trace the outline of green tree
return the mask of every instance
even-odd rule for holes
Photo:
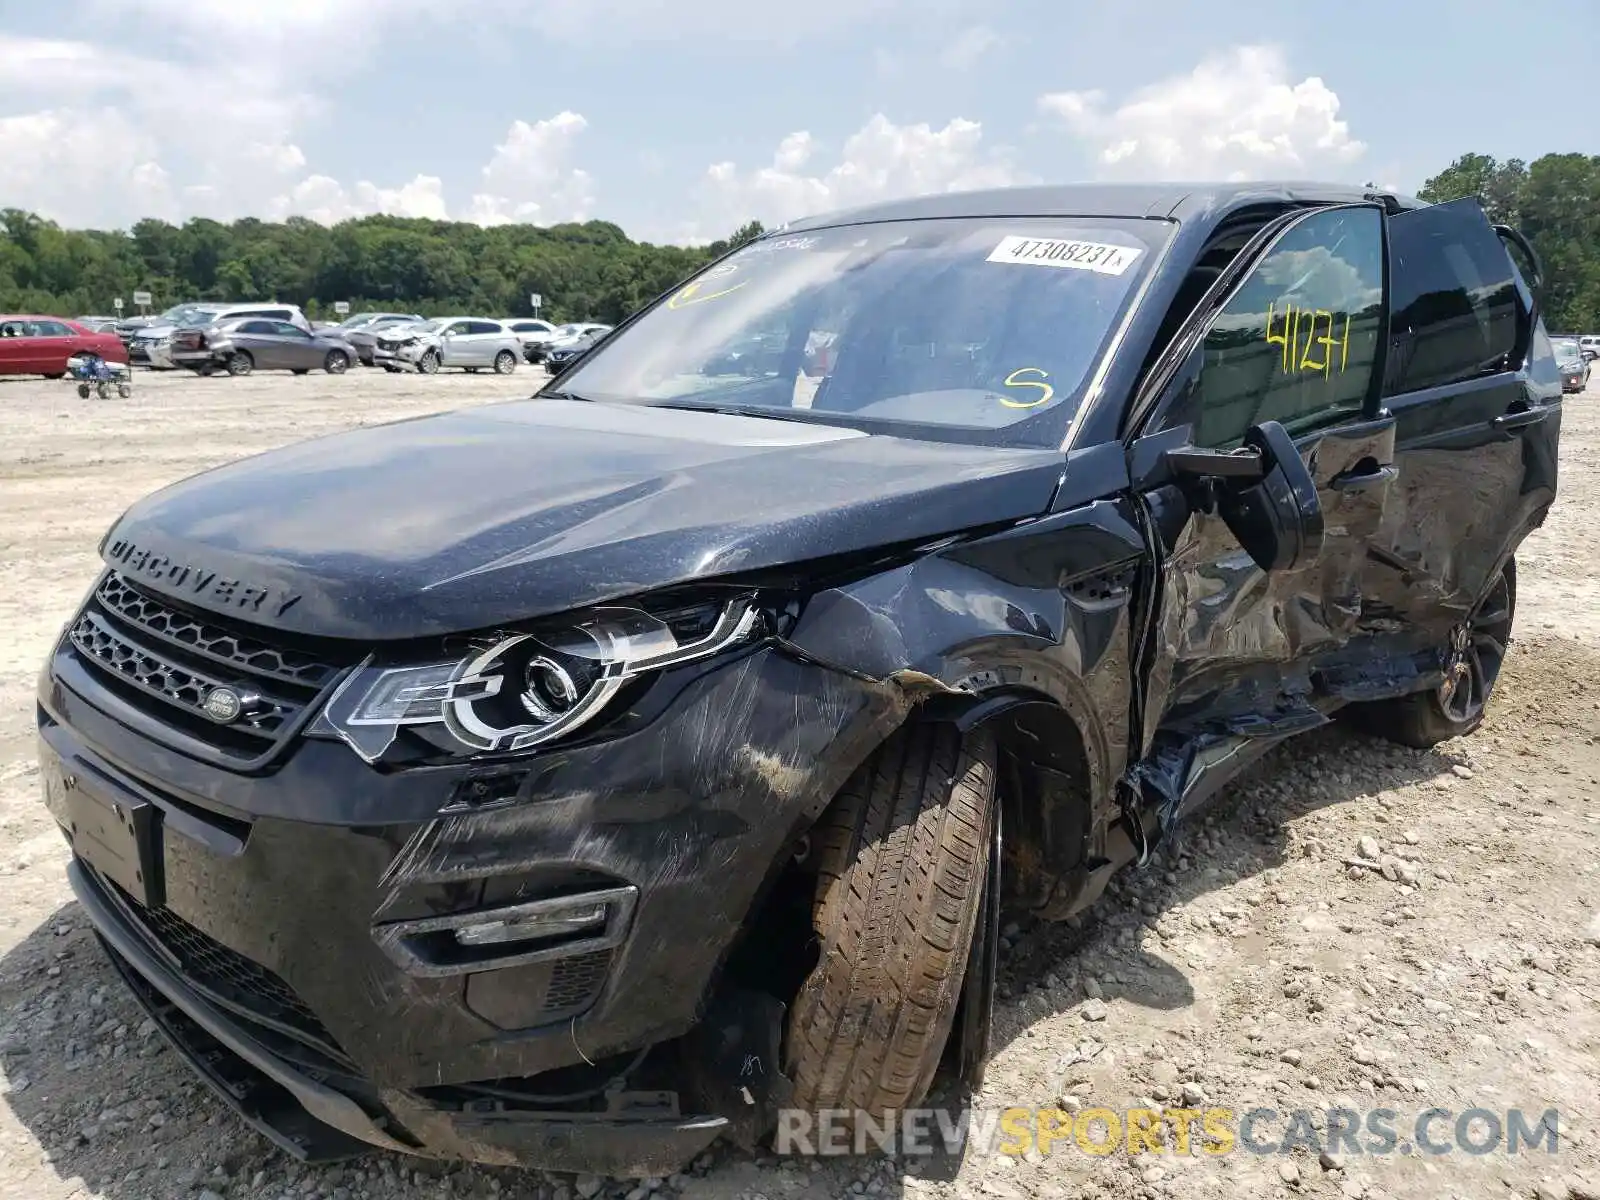
[[[1580,154],[1548,154],[1528,164],[1516,158],[1500,163],[1490,156],[1473,153],[1458,158],[1421,188],[1419,198],[1434,203],[1470,196],[1478,196],[1492,220],[1517,227],[1535,246],[1543,263],[1545,278],[1541,299],[1546,323],[1552,330],[1572,332],[1600,331],[1600,157]]]

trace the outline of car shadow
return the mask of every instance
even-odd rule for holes
[[[167,1044],[114,973],[85,916],[74,901],[59,908],[0,960],[0,1064],[6,1080],[4,1102],[45,1153],[38,1167],[64,1182],[79,1181],[111,1200],[135,1200],[200,1191],[256,1190],[258,1176],[294,1193],[315,1173],[318,1187],[336,1188],[328,1168],[304,1168],[226,1111]],[[1064,924],[1006,917],[991,1053],[999,1054],[1043,1021],[1084,1004],[1087,986],[1105,998],[1157,1010],[1177,1010],[1195,1001],[1190,981],[1174,962],[1140,946],[1151,928],[1175,937],[1206,934],[1172,913],[1211,892],[1283,865],[1293,853],[1345,857],[1353,846],[1326,846],[1290,836],[1294,818],[1371,793],[1446,775],[1454,764],[1446,753],[1414,751],[1374,741],[1335,724],[1271,752],[1162,844],[1146,866],[1124,870],[1087,914]],[[955,1178],[963,1157],[957,1152],[888,1159],[843,1156],[797,1167],[786,1194],[799,1197],[844,1195],[860,1182],[870,1196],[905,1196],[909,1176],[931,1183]],[[384,1195],[384,1181],[421,1174],[460,1195],[497,1180],[503,1194],[541,1196],[554,1190],[544,1174],[419,1160],[378,1152],[339,1170],[362,1173],[360,1186]],[[700,1198],[732,1197],[770,1177],[778,1164],[733,1150],[717,1150],[715,1168],[690,1180],[685,1193]],[[967,1098],[945,1078],[929,1102],[963,1130]],[[1085,1033],[1114,1042],[1115,1026],[1084,1024]],[[1227,935],[1227,909],[1211,917]]]

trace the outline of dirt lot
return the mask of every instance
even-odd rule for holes
[[[1431,1126],[1438,1141],[1466,1109],[1560,1111],[1558,1151],[1368,1155],[1088,1155],[1066,1140],[1045,1158],[971,1149],[961,1160],[760,1160],[721,1151],[672,1180],[621,1183],[434,1164],[383,1156],[314,1172],[297,1167],[222,1110],[162,1044],[108,969],[65,885],[65,848],[36,798],[31,691],[50,642],[94,577],[99,535],[139,495],[194,471],[310,434],[528,392],[539,376],[391,376],[366,370],[352,375],[205,380],[141,374],[133,400],[80,402],[63,383],[0,381],[0,1071],[0,1197],[158,1197],[562,1197],[932,1197],[1549,1197],[1600,1198],[1600,689],[1600,393],[1571,398],[1566,409],[1561,501],[1521,555],[1517,639],[1483,732],[1430,754],[1398,750],[1340,730],[1313,735],[1277,753],[1225,796],[1208,819],[1106,898],[1083,927],[1009,927],[998,1046],[979,1106],[1154,1107],[1393,1110],[1403,1145],[1418,1113],[1437,1106],[1453,1115]],[[1285,1122],[1261,1122],[1258,1139],[1281,1139]],[[1377,872],[1349,867],[1351,857],[1381,862]]]

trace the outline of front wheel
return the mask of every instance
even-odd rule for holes
[[[1391,700],[1352,705],[1346,710],[1353,724],[1378,737],[1413,748],[1428,749],[1449,739],[1471,734],[1481,723],[1509,645],[1514,616],[1516,589],[1515,561],[1510,559],[1469,615],[1452,630],[1445,652],[1444,682],[1436,689]]]
[[[494,369],[497,374],[505,375],[513,372],[516,367],[516,356],[511,350],[502,350],[496,356],[494,362]]]
[[[947,725],[917,724],[900,729],[852,776],[810,834],[819,865],[813,923],[820,946],[819,960],[796,997],[787,1028],[786,1067],[795,1087],[793,1104],[806,1111],[845,1110],[847,1124],[864,1114],[876,1120],[919,1104],[931,1085],[953,1022],[986,883],[995,798],[996,752],[992,738],[981,731],[966,736]]]
[[[441,362],[438,352],[433,350],[428,350],[421,357],[418,363],[418,368],[421,373],[431,375],[436,374],[440,370]]]
[[[254,366],[252,357],[246,351],[235,351],[227,357],[226,368],[229,376],[242,377],[250,374]]]
[[[330,374],[343,374],[349,366],[349,358],[343,351],[333,350],[328,353],[325,359],[324,366],[325,371]]]

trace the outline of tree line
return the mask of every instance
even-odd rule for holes
[[[762,226],[753,221],[728,238],[697,248],[633,242],[616,224],[600,221],[544,227],[512,224],[485,228],[470,223],[376,216],[325,226],[298,216],[279,223],[246,218],[229,224],[195,218],[178,227],[153,218],[138,221],[127,231],[67,230],[26,210],[0,208],[0,311],[74,315],[113,314],[113,298],[122,297],[131,316],[133,291],[151,292],[154,312],[189,300],[274,300],[301,305],[310,316],[330,317],[336,301],[349,301],[353,311],[380,309],[439,315],[464,312],[495,316],[531,315],[530,293],[542,296],[541,316],[556,322],[587,320],[615,323],[737,243],[761,234]]]
[[[1600,332],[1600,156],[1577,154],[1548,154],[1529,163],[1514,158],[1501,162],[1488,155],[1472,153],[1461,156],[1438,175],[1426,181],[1418,197],[1433,203],[1477,195],[1492,221],[1514,227],[1527,236],[1541,258],[1545,276],[1541,299],[1546,327],[1553,332],[1582,333]]]
[[[374,216],[327,227],[297,216],[280,223],[246,219],[227,224],[197,218],[178,226],[147,218],[126,231],[66,230],[27,211],[0,208],[0,311],[79,314],[110,313],[112,298],[149,290],[158,309],[187,300],[277,299],[326,317],[336,301],[348,301],[354,309],[396,309],[432,315],[463,311],[508,316],[529,314],[531,293],[541,294],[547,319],[616,322],[732,246],[763,231],[754,221],[727,239],[696,248],[634,242],[613,222],[482,227],[468,223]],[[1528,162],[1466,153],[1425,184],[1418,195],[1431,202],[1478,195],[1493,220],[1520,228],[1537,248],[1545,266],[1544,308],[1549,329],[1570,332],[1600,331],[1600,156],[1553,154]]]

